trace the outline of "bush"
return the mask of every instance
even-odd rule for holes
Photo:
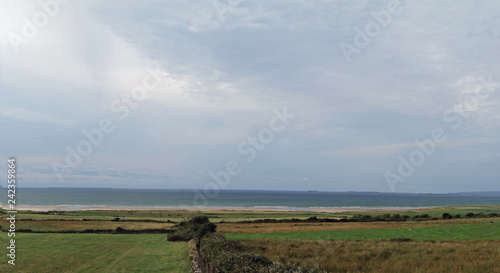
[[[371,221],[372,219],[373,218],[369,215],[363,215],[360,220],[365,221]]]
[[[199,225],[208,223],[210,222],[208,217],[206,216],[196,216],[187,221],[189,223],[187,224],[192,224],[194,225],[199,224]]]
[[[412,219],[418,221],[429,220],[429,215],[427,214],[424,214],[420,215],[416,215],[412,217]]]
[[[124,233],[126,230],[125,229],[121,227],[117,227],[115,231],[117,233]]]
[[[402,219],[401,218],[400,214],[393,214],[391,217],[391,219],[398,220]]]
[[[409,238],[392,238],[394,239],[390,239],[389,241],[394,242],[410,242],[414,241],[413,239]]]
[[[32,230],[30,229],[21,229],[17,230],[17,232],[32,232]]]
[[[197,216],[188,220],[180,222],[176,227],[178,228],[174,232],[167,235],[167,241],[188,241],[196,238],[200,238],[208,234],[216,231],[216,225],[210,222],[208,217],[204,216]]]
[[[310,273],[321,272],[316,268],[297,267],[293,265],[286,265],[272,262],[266,257],[262,255],[248,252],[242,247],[233,241],[227,240],[223,235],[212,233],[201,239],[200,254],[204,261],[210,268],[210,272],[217,273],[252,273],[257,272],[280,273],[285,273],[297,272]]]
[[[474,217],[474,213],[470,212],[472,213],[467,213],[466,216],[467,218],[471,218]]]
[[[442,216],[443,219],[452,219],[453,217],[451,214],[447,213],[443,213]]]
[[[360,214],[356,214],[354,215],[353,215],[352,219],[361,219],[362,217],[362,215]]]
[[[216,227],[218,227],[213,223],[209,222],[197,226],[196,225],[194,229],[195,233],[195,236],[200,238],[208,234],[216,231]]]
[[[191,229],[185,228],[187,229],[179,229],[167,235],[167,241],[187,241],[185,242],[192,240],[195,236],[195,234],[193,230]]]

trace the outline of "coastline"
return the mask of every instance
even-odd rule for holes
[[[117,206],[95,205],[23,205],[21,206],[17,206],[17,210],[24,211],[35,211],[39,212],[58,211],[100,211],[98,210],[108,211],[183,211],[222,212],[220,211],[233,212],[243,211],[250,212],[254,211],[261,212],[317,212],[334,213],[353,212],[376,211],[389,211],[412,210],[434,208],[432,207],[281,207],[261,206],[253,207],[225,206],[210,206],[204,207],[182,206]],[[8,208],[2,206],[2,209],[8,210]]]

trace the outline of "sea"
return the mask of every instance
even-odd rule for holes
[[[300,210],[306,208],[416,208],[448,206],[471,206],[500,205],[500,192],[486,193],[425,194],[393,193],[365,192],[333,192],[311,191],[268,191],[246,190],[222,190],[206,194],[202,191],[188,190],[154,189],[127,189],[105,188],[17,188],[15,197],[17,206],[49,206],[54,205],[77,209],[91,206],[159,207],[231,207],[270,208],[288,210]],[[0,188],[0,202],[6,207],[8,197],[6,188]]]

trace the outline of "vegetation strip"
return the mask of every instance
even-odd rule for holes
[[[226,234],[227,239],[283,239],[306,240],[386,240],[398,238],[409,238],[420,241],[423,240],[463,240],[486,239],[500,239],[500,222],[492,222],[490,223],[467,224],[461,225],[447,225],[426,227],[404,228],[376,229],[354,230],[324,231],[305,231],[274,233],[246,233]]]

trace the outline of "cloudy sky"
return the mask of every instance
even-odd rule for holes
[[[496,1],[251,1],[244,0],[172,1],[16,1],[0,0],[0,158],[4,175],[8,156],[16,156],[20,175],[19,187],[203,188],[217,177],[231,179],[220,188],[237,189],[353,191],[446,192],[499,190],[500,138],[500,65],[500,3]]]

